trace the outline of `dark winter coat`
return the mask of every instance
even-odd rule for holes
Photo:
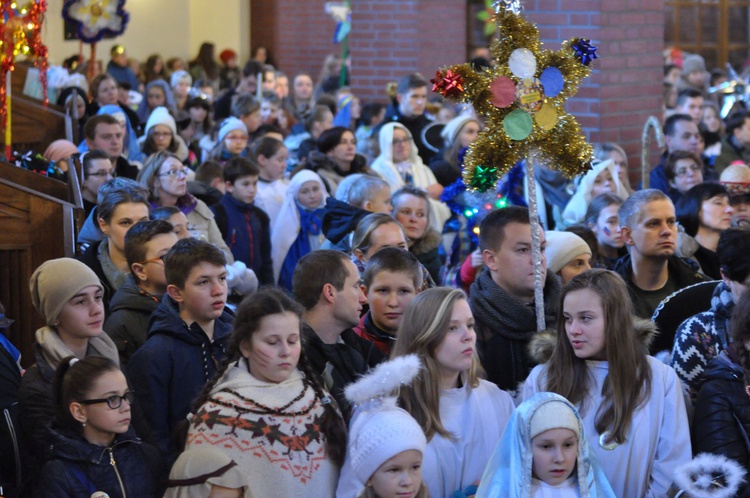
[[[117,435],[111,447],[105,447],[89,443],[80,436],[53,428],[51,432],[52,436],[52,459],[45,466],[40,476],[37,490],[34,496],[38,498],[82,498],[91,496],[96,491],[105,492],[111,498],[137,498],[162,497],[159,482],[163,477],[163,467],[156,449],[136,437],[132,427],[125,434]]]
[[[162,302],[154,313],[146,343],[132,356],[128,365],[129,378],[139,403],[150,423],[154,443],[171,464],[178,454],[178,449],[171,439],[177,424],[185,419],[191,410],[193,401],[207,382],[213,377],[226,355],[227,344],[231,331],[233,315],[226,309],[220,318],[215,321],[213,341],[209,338],[196,322],[188,326],[180,317],[178,303],[165,294]]]
[[[746,392],[743,370],[726,352],[711,359],[703,375],[703,380],[696,400],[691,432],[693,453],[710,453],[723,455],[737,462],[750,472],[750,398]],[[750,486],[744,485],[737,496],[750,497]]]
[[[628,288],[629,294],[633,303],[635,314],[641,318],[650,319],[655,311],[656,305],[652,308],[647,301],[644,296],[647,292],[635,286],[632,280],[632,261],[629,253],[619,259],[615,266],[614,271],[620,275],[626,283]],[[692,266],[690,261],[676,256],[671,256],[668,260],[668,266],[669,278],[673,281],[674,285],[677,290],[687,287],[696,283],[710,280],[698,272],[696,268]]]
[[[371,342],[361,338],[351,329],[346,330],[340,335],[341,341],[335,344],[325,344],[308,324],[303,324],[304,352],[313,369],[319,376],[325,388],[333,395],[347,420],[351,415],[351,407],[343,392],[345,387],[355,381],[373,367],[387,359],[385,355]]]
[[[218,227],[224,240],[234,256],[235,261],[241,261],[256,274],[260,285],[273,285],[273,266],[271,250],[271,242],[270,219],[267,213],[253,204],[242,203],[227,193],[221,199],[220,203],[211,207]]]
[[[489,270],[485,269],[477,278],[471,287],[469,303],[476,321],[475,328],[477,336],[477,352],[488,379],[501,389],[514,391],[527,377],[536,363],[530,355],[527,348],[531,340],[538,333],[534,303],[523,303],[506,292],[493,281]],[[558,316],[561,286],[556,276],[548,271],[544,289],[545,321],[547,328],[554,327]]]
[[[84,253],[77,258],[81,262],[93,270],[101,282],[103,289],[103,299],[105,316],[109,316],[110,310],[110,304],[116,289],[113,288],[105,274],[98,256],[99,247],[105,238],[93,243],[86,249]]]
[[[152,315],[159,305],[161,296],[152,296],[142,291],[131,277],[115,293],[110,304],[110,313],[107,317],[103,327],[117,347],[122,365],[126,364],[135,351],[145,343],[148,335],[149,323]]]
[[[0,484],[9,494],[20,487],[23,476],[22,462],[25,452],[25,448],[20,442],[20,422],[21,416],[19,400],[19,392],[21,381],[21,372],[17,362],[8,350],[0,342],[0,396],[0,445]],[[3,330],[0,326],[0,335]]]
[[[444,262],[439,250],[442,240],[441,235],[436,229],[428,227],[423,237],[413,242],[409,250],[428,271],[434,282],[441,282],[441,269]]]
[[[340,201],[332,197],[327,197],[322,223],[322,230],[327,239],[335,245],[339,244],[346,239],[347,235],[353,232],[360,221],[370,213],[357,207],[352,206],[345,202]]]

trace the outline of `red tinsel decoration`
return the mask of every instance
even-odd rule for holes
[[[442,71],[436,71],[436,77],[430,80],[433,85],[432,91],[438,93],[448,98],[459,98],[464,91],[463,85],[465,81],[463,77],[459,74],[454,73],[449,68],[444,75]]]
[[[6,80],[8,73],[13,71],[16,55],[24,55],[34,59],[34,65],[38,68],[40,81],[43,91],[43,100],[45,107],[48,103],[47,86],[48,50],[41,40],[41,30],[44,14],[47,8],[47,0],[32,0],[22,7],[18,6],[18,0],[0,0],[0,14],[2,18],[0,25],[0,39],[3,43],[3,47],[0,53],[0,128],[4,129],[6,121]]]

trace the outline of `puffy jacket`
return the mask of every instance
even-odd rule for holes
[[[53,428],[51,432],[53,440],[52,450],[53,459],[48,462],[41,473],[37,491],[34,496],[38,498],[75,498],[88,497],[97,491],[103,491],[111,498],[139,498],[160,497],[159,481],[163,476],[163,467],[160,462],[158,453],[155,448],[137,438],[131,427],[125,434],[117,435],[112,445],[108,447],[92,444],[80,437],[71,433]]]
[[[110,312],[105,321],[103,328],[113,341],[117,347],[122,364],[126,364],[135,351],[144,344],[148,336],[149,322],[153,313],[157,308],[160,302],[157,298],[143,293],[131,277],[115,293],[110,304]]]
[[[750,442],[747,437],[750,432],[750,399],[746,392],[742,367],[730,359],[729,355],[724,352],[710,360],[704,373],[702,382],[695,405],[691,434],[694,454],[703,453],[721,454],[736,461],[746,469],[750,471]],[[750,485],[744,484],[737,496],[750,498]]]
[[[196,322],[189,326],[180,318],[178,304],[166,294],[154,313],[147,341],[131,358],[128,365],[129,378],[138,401],[150,423],[154,443],[171,464],[178,454],[178,450],[171,440],[178,423],[184,420],[190,411],[194,400],[202,388],[214,375],[226,355],[227,344],[231,331],[233,315],[226,309],[219,319],[215,320],[213,340],[209,338]]]

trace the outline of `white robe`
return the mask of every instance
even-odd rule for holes
[[[681,384],[674,370],[649,355],[648,362],[652,371],[651,397],[633,414],[630,432],[625,443],[612,450],[605,450],[599,443],[599,434],[595,427],[596,412],[602,401],[601,389],[608,372],[608,361],[586,361],[593,382],[583,408],[579,407],[590,446],[612,487],[616,496],[626,498],[647,498],[665,497],[672,482],[675,468],[692,460],[690,432]],[[527,399],[537,392],[543,391],[545,365],[538,365],[533,369],[524,386],[523,399]]]
[[[272,182],[258,181],[256,197],[255,196],[254,204],[268,214],[270,221],[269,226],[272,227],[277,219],[281,209],[289,183],[284,179],[280,179]]]
[[[456,440],[450,440],[436,434],[428,443],[423,459],[422,476],[433,498],[450,497],[454,491],[464,489],[475,482],[479,481],[490,458],[514,409],[514,404],[509,394],[488,381],[480,380],[480,384],[471,390],[467,386],[442,391],[440,399],[440,416],[444,427],[455,436]],[[347,454],[336,494],[337,498],[353,498],[363,489],[351,470],[351,463]]]

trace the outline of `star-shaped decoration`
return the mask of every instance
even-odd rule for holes
[[[129,19],[129,15],[124,9],[125,0],[66,0],[63,9],[63,17],[67,20],[77,24],[77,33],[79,38],[86,43],[96,43],[106,35],[116,37],[123,33]]]
[[[476,168],[470,184],[472,188],[480,192],[485,192],[495,185],[497,178],[497,169],[494,167],[486,167],[479,164]]]
[[[472,103],[476,113],[484,118],[486,126],[469,150],[464,160],[463,181],[471,190],[487,190],[517,163],[537,150],[550,169],[559,169],[570,178],[588,171],[594,150],[586,141],[577,122],[565,109],[565,101],[575,94],[582,81],[591,74],[590,61],[596,58],[595,49],[587,39],[579,38],[564,42],[561,49],[555,52],[542,49],[537,27],[509,8],[510,1],[500,0],[495,5],[501,7],[494,17],[499,35],[490,47],[491,53],[496,62],[494,68],[477,71],[468,64],[456,65],[439,71],[433,91],[445,92],[442,80],[448,74],[461,76],[463,92],[450,94],[459,101]],[[494,169],[495,179],[488,185],[487,178],[489,169]]]
[[[448,98],[456,98],[460,97],[464,90],[463,86],[464,82],[464,78],[458,74],[454,74],[449,68],[443,75],[443,71],[437,71],[435,78],[430,80],[433,85],[432,91],[438,93]]]

